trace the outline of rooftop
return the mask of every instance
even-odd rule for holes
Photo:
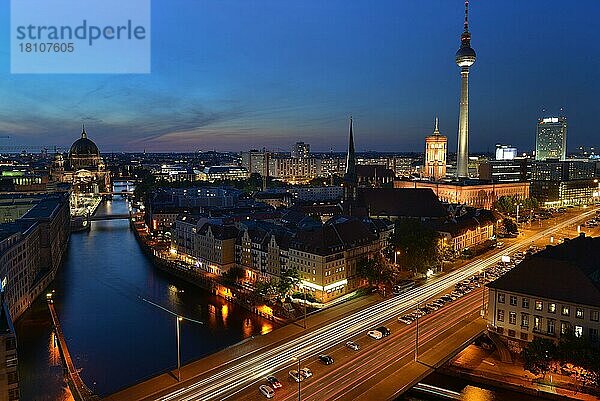
[[[549,246],[544,250],[527,258],[510,271],[498,279],[488,284],[488,287],[509,292],[513,292],[576,304],[600,307],[600,237],[593,238],[582,235],[574,239],[567,240],[562,244],[554,246]]]
[[[359,190],[358,194],[359,202],[365,205],[369,211],[369,215],[374,216],[388,216],[414,218],[444,218],[448,215],[446,209],[431,189],[427,188],[367,188]]]

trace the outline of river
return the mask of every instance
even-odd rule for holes
[[[181,325],[181,350],[183,362],[188,362],[209,354],[252,336],[271,331],[274,323],[251,314],[246,310],[156,269],[141,251],[126,220],[92,222],[91,231],[72,234],[65,260],[49,290],[55,290],[54,300],[72,358],[86,384],[98,394],[105,395],[176,366],[175,317],[142,300],[142,297],[182,315],[205,323],[200,324],[184,321]],[[62,401],[72,399],[65,383],[59,354],[54,342],[49,315],[44,297],[40,297],[34,304],[16,323],[18,343],[21,399],[29,401]],[[98,214],[127,214],[128,204],[120,196],[99,206]]]

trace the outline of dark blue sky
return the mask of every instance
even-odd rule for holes
[[[69,145],[79,134],[81,122],[85,122],[90,137],[104,150],[186,150],[203,149],[234,150],[265,146],[272,149],[288,149],[296,139],[311,143],[313,150],[345,150],[348,115],[354,115],[357,150],[422,151],[424,136],[432,131],[435,114],[439,115],[441,132],[448,136],[451,151],[456,147],[459,93],[459,69],[454,62],[454,53],[458,49],[464,11],[462,0],[315,0],[293,1],[269,0],[156,0],[152,2],[152,73],[148,75],[9,75],[8,1],[3,1],[0,13],[0,134],[8,134],[15,144]],[[600,0],[515,0],[493,1],[472,0],[469,7],[472,44],[478,57],[470,76],[470,150],[477,151],[492,149],[497,142],[510,143],[525,151],[534,147],[535,124],[543,108],[557,112],[561,106],[569,120],[568,146],[571,150],[580,145],[600,145],[597,118],[600,114],[600,32],[598,26]]]

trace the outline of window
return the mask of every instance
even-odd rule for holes
[[[556,311],[556,304],[554,303],[549,303],[548,306],[548,312],[551,313],[555,313]]]
[[[515,330],[508,330],[508,336],[513,337],[515,337],[516,334]]]
[[[528,340],[528,334],[526,333],[521,332],[520,335],[520,339],[526,341]]]
[[[521,316],[521,327],[523,328],[527,328],[529,325],[529,315],[525,313],[522,313]]]
[[[498,296],[498,303],[505,303],[505,294],[503,293],[499,293]]]
[[[593,321],[599,321],[600,314],[598,310],[592,310],[590,314],[590,320]]]
[[[543,309],[543,302],[539,300],[536,300],[535,303],[535,310],[540,311],[544,310]]]
[[[529,308],[529,299],[527,298],[522,298],[522,308],[527,309]]]
[[[533,325],[533,330],[538,332],[541,331],[542,322],[542,318],[539,316],[534,316]]]
[[[515,306],[517,305],[517,297],[515,296],[510,296],[510,305]]]
[[[498,310],[497,313],[497,320],[500,322],[504,322],[504,310]]]
[[[577,338],[581,337],[583,334],[583,327],[578,325],[576,325],[575,328],[574,333]]]
[[[514,312],[510,312],[509,315],[509,323],[514,325],[515,323],[516,325],[516,313]]]
[[[596,328],[590,328],[589,331],[589,337],[590,341],[595,342],[599,341],[598,340],[598,329]]]
[[[561,334],[566,334],[570,329],[570,324],[567,322],[563,322],[565,321],[561,322]]]
[[[547,324],[547,333],[551,335],[554,335],[555,333],[555,320],[553,319],[548,319]]]
[[[561,314],[564,316],[569,316],[570,314],[570,310],[569,306],[567,306],[563,305],[561,310]]]
[[[582,319],[584,318],[584,312],[583,308],[576,308],[576,317]]]

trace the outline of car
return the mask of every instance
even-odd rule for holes
[[[298,382],[302,382],[300,381],[304,380],[304,376],[301,374],[296,370],[290,370],[289,373],[290,377],[295,381]]]
[[[305,367],[301,369],[300,370],[300,375],[304,377],[304,378],[308,378],[312,376],[313,374],[311,370],[309,368]]]
[[[325,354],[319,355],[319,361],[326,365],[330,365],[334,363],[334,359],[331,356]]]
[[[270,384],[273,389],[278,389],[282,387],[282,383],[274,376],[268,376],[266,380]]]
[[[383,336],[381,332],[375,330],[371,330],[367,332],[367,335],[372,338],[378,340],[382,338]]]
[[[402,316],[398,318],[398,321],[407,324],[411,324],[413,322],[414,318],[409,315],[405,316]]]
[[[355,351],[358,351],[360,348],[360,346],[356,343],[352,341],[349,341],[345,343],[346,347]]]
[[[275,393],[273,389],[270,387],[266,385],[260,385],[259,388],[259,390],[265,397],[269,399],[273,398]]]

